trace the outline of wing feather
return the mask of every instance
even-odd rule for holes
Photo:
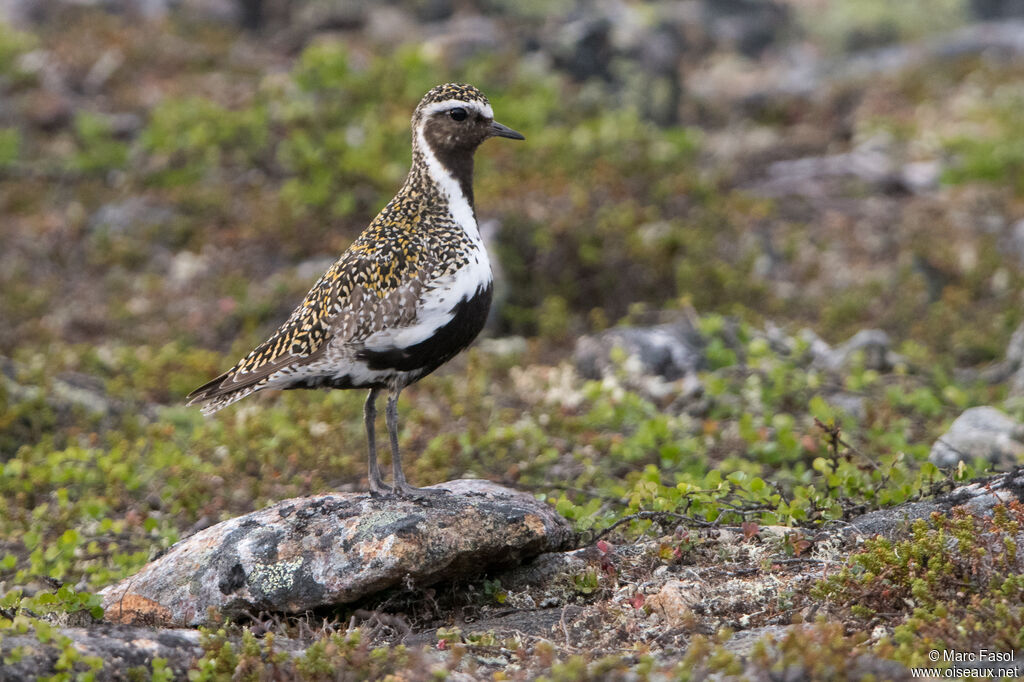
[[[296,368],[316,362],[322,357],[331,342],[358,348],[363,340],[382,329],[412,325],[416,318],[416,303],[422,287],[421,273],[430,271],[433,259],[423,258],[415,240],[405,239],[401,251],[388,247],[395,241],[369,228],[314,285],[288,319],[274,334],[243,358],[230,370],[198,388],[187,396],[187,405],[204,404],[204,411],[213,411],[262,388],[272,387],[274,375],[287,368]]]

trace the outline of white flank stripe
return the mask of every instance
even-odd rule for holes
[[[425,138],[422,123],[416,130],[416,142],[425,159],[431,177],[448,199],[449,209],[455,221],[466,233],[479,250],[483,251],[483,244],[479,232],[474,211],[464,195],[458,182],[444,167],[437,159]]]
[[[416,323],[404,328],[383,330],[367,338],[364,345],[371,350],[380,350],[409,347],[430,338],[435,332],[453,319],[453,309],[461,300],[470,298],[492,281],[492,275],[488,255],[479,231],[475,215],[459,184],[437,159],[425,139],[421,125],[416,131],[416,142],[423,155],[431,177],[448,199],[449,209],[454,219],[467,235],[475,247],[470,255],[469,263],[448,277],[433,283],[421,294],[420,305]]]

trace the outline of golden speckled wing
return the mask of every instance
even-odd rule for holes
[[[286,322],[269,338],[258,346],[226,373],[188,395],[189,404],[214,400],[222,396],[260,387],[274,374],[289,366],[313,362],[325,351],[328,343],[355,343],[384,328],[409,324],[415,318],[418,295],[422,286],[421,275],[436,271],[436,265],[415,233],[394,222],[383,221],[383,212],[314,285]]]

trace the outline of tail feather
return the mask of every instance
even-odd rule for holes
[[[304,357],[286,355],[265,362],[257,367],[242,372],[242,369],[249,358],[260,355],[261,350],[273,344],[272,337],[239,362],[235,367],[191,392],[186,398],[186,405],[199,405],[203,415],[209,415],[261,389],[270,387],[274,379],[274,387],[284,388],[278,385],[275,375],[290,365],[306,365],[321,357],[328,344],[323,344],[319,349]]]
[[[186,405],[198,405],[202,414],[208,416],[264,387],[266,383],[266,376],[255,382],[235,382],[231,372],[227,372],[194,390],[186,398]]]

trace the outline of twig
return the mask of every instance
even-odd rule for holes
[[[636,520],[655,520],[659,521],[668,520],[674,520],[686,523],[696,527],[706,528],[711,527],[720,527],[716,522],[701,521],[675,512],[641,511],[622,518],[617,521],[590,540],[587,544],[592,544],[604,538],[618,527]]]
[[[547,490],[557,490],[565,492],[573,493],[587,497],[599,499],[605,502],[621,506],[628,506],[628,500],[622,498],[609,496],[592,489],[585,489],[561,484],[553,483],[538,485],[529,485],[518,482],[505,481],[504,484],[510,487],[527,492],[543,492]]]
[[[874,470],[878,469],[877,463],[856,448],[849,444],[841,435],[841,428],[838,422],[830,427],[814,416],[814,423],[819,428],[828,436],[829,448],[831,455],[833,459],[838,459],[839,455],[838,449],[840,445],[844,447],[849,451],[859,456]]]
[[[565,643],[567,647],[571,647],[570,637],[568,628],[565,621],[565,617],[568,604],[563,606],[563,607],[560,619],[560,624],[564,634],[565,639]]]
[[[384,626],[389,627],[394,630],[396,634],[400,634],[403,641],[410,634],[412,630],[407,620],[401,616],[386,613],[379,611],[373,611],[362,609],[358,609],[354,611],[354,616],[364,619],[372,626]]]

